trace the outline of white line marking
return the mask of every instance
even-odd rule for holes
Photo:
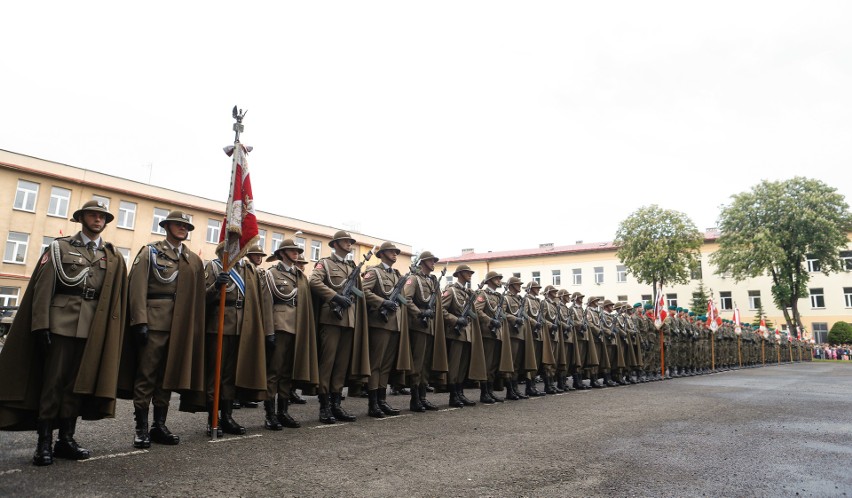
[[[213,443],[226,442],[241,440],[252,438],[262,437],[262,434],[253,434],[249,435],[245,435],[233,437],[223,438],[218,438],[214,440],[208,440],[209,443]]]
[[[460,408],[456,407],[452,407],[444,409],[439,409],[438,412],[444,412],[457,410]]]
[[[387,420],[398,419],[403,417],[412,416],[412,414],[402,414],[398,415],[392,416],[387,416],[383,418],[373,418],[374,421],[383,421]]]
[[[344,422],[339,424],[335,423],[336,424],[324,424],[311,427],[309,428],[312,429],[317,429],[330,428],[343,427],[345,426]]]
[[[9,469],[11,470],[1,471],[0,472],[0,476],[7,475],[15,473],[23,472],[22,471],[21,469]]]
[[[150,451],[148,450],[137,450],[135,451],[122,453],[102,455],[83,460],[78,460],[80,463],[104,459],[116,458],[121,457],[130,456],[147,453]]]

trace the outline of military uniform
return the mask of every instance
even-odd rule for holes
[[[574,387],[578,389],[584,389],[591,388],[591,386],[585,386],[582,379],[584,371],[591,384],[597,379],[594,376],[599,362],[591,331],[587,322],[586,314],[583,308],[582,303],[583,294],[576,292],[571,295],[572,304],[569,309],[572,316],[571,321],[573,325],[575,337],[575,347],[577,351],[578,363],[578,367],[574,377]]]
[[[535,357],[532,333],[528,319],[522,317],[525,308],[524,299],[519,295],[519,290],[522,283],[518,277],[510,277],[506,285],[508,289],[504,302],[504,307],[507,324],[511,355],[514,370],[507,388],[507,399],[514,400],[526,399],[529,397],[518,390],[518,382],[522,380],[526,381],[531,373],[535,372],[538,368]]]
[[[478,318],[481,331],[487,381],[480,383],[480,402],[491,404],[504,401],[494,394],[495,382],[501,381],[504,375],[512,373],[514,369],[511,359],[511,348],[504,306],[505,295],[488,286],[476,294],[475,308]],[[487,285],[494,279],[501,279],[502,275],[495,272],[490,272],[484,277]]]
[[[564,390],[569,391],[577,390],[573,378],[582,368],[582,363],[577,346],[578,340],[573,322],[573,313],[568,304],[570,301],[570,293],[564,289],[560,289],[557,294],[557,314],[561,329],[564,359],[565,361],[564,370],[559,373],[558,382],[558,386]],[[569,375],[573,377],[570,383],[567,379]]]
[[[33,460],[34,465],[51,465],[54,457],[78,460],[89,458],[89,451],[78,446],[74,438],[77,418],[98,419],[113,416],[121,339],[125,317],[127,284],[125,261],[112,244],[104,242],[98,232],[92,240],[82,231],[73,236],[55,239],[43,253],[30,280],[0,356],[0,429],[37,429],[38,441]],[[93,212],[104,220],[104,228],[114,218],[100,201],[89,201],[74,213],[72,220],[85,223],[85,231],[90,232],[86,213]],[[53,448],[52,431],[58,424],[59,438]]]
[[[589,344],[590,348],[594,347],[596,356],[598,360],[597,368],[589,368],[589,376],[592,387],[599,388],[606,387],[606,384],[600,380],[600,376],[609,377],[610,371],[610,358],[608,350],[605,346],[600,320],[600,314],[596,308],[600,299],[596,297],[590,297],[585,310],[585,323],[587,324],[591,338]]]
[[[442,307],[445,331],[447,342],[448,368],[449,368],[447,381],[450,394],[450,405],[458,407],[476,405],[474,402],[465,397],[463,389],[465,380],[488,380],[485,371],[485,362],[479,325],[473,306],[472,300],[476,298],[472,291],[456,282],[446,287],[442,295]],[[460,265],[453,274],[457,277],[461,272],[473,272],[467,265]],[[464,313],[466,308],[470,311]]]

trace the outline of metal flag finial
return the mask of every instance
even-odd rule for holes
[[[233,125],[233,129],[235,132],[235,143],[239,142],[240,133],[244,131],[244,126],[242,122],[243,119],[248,110],[237,109],[239,108],[235,105],[232,111],[232,117],[237,121]]]

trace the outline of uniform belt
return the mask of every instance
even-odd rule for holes
[[[98,299],[100,295],[100,291],[96,289],[87,287],[82,289],[74,287],[60,287],[56,289],[55,293],[58,294],[77,296],[81,297],[85,300],[91,300]]]
[[[170,300],[175,301],[175,293],[147,293],[147,299],[152,300],[158,300],[156,299],[165,300]]]
[[[228,307],[233,307],[237,309],[242,309],[244,306],[244,300],[226,300],[225,302],[225,306]],[[216,303],[218,304],[218,300]]]
[[[287,304],[296,307],[297,303],[296,297],[294,295],[294,297],[287,299],[285,299],[273,298],[273,304]]]

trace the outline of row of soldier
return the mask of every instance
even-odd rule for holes
[[[671,376],[690,375],[738,365],[756,366],[777,356],[779,361],[802,360],[801,343],[797,354],[748,330],[740,338],[727,323],[715,335],[683,309],[666,319],[659,334],[643,308],[591,296],[583,307],[584,295],[530,282],[522,296],[523,281],[511,276],[504,284],[502,275],[490,271],[475,290],[470,289],[474,272],[464,264],[453,271],[454,282],[440,292],[440,278],[434,274],[438,258],[425,250],[405,275],[394,267],[401,250],[386,242],[375,252],[378,264],[365,268],[348,257],[356,240],[342,230],[330,240],[331,255],[317,262],[309,277],[303,273],[303,249],[286,238],[266,261],[274,265],[261,269],[265,254],[256,246],[225,273],[221,259],[204,262],[183,244],[194,227],[186,214],[173,210],[160,224],[166,232],[165,239],[142,247],[127,273],[123,257],[100,235],[114,217],[100,201],[90,201],[74,213],[72,220],[81,223],[80,233],[54,240],[44,252],[32,276],[0,358],[0,430],[37,429],[34,465],[50,465],[55,457],[76,460],[90,458],[74,437],[78,417],[91,420],[114,416],[116,398],[133,399],[135,423],[134,448],[149,448],[152,442],[173,446],[181,440],[166,427],[172,392],[180,393],[180,411],[208,413],[208,433],[244,434],[246,429],[232,418],[234,400],[264,401],[266,429],[300,426],[287,410],[295,387],[318,398],[320,422],[356,421],[342,405],[344,389],[367,392],[369,416],[378,418],[400,414],[385,399],[389,383],[410,388],[409,410],[419,412],[439,409],[426,397],[428,385],[446,386],[451,407],[476,405],[463,393],[466,382],[479,383],[481,403],[503,402],[495,390],[511,401],[572,390],[660,380],[663,360]],[[221,360],[216,339],[223,314]],[[218,360],[219,399],[214,401]],[[545,392],[537,390],[535,378],[542,378]]]

